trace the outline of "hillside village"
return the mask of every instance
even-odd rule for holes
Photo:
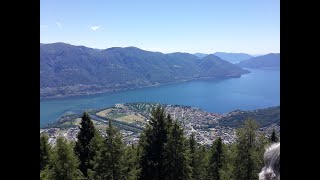
[[[111,119],[113,124],[120,129],[124,141],[127,145],[138,144],[140,133],[147,124],[151,116],[150,111],[155,107],[159,105],[164,107],[166,113],[171,115],[174,120],[179,120],[184,130],[185,135],[188,137],[193,133],[195,134],[195,138],[198,143],[205,145],[211,145],[214,140],[218,137],[222,138],[223,142],[227,144],[235,142],[236,135],[236,127],[220,126],[220,121],[227,117],[235,116],[243,112],[239,111],[235,111],[223,114],[207,112],[197,108],[187,106],[159,104],[155,103],[146,103],[141,102],[135,103],[117,104],[107,108],[89,112],[90,115],[97,130],[105,137],[105,130],[108,125],[108,121]],[[68,115],[63,117],[58,121],[40,129],[40,134],[45,133],[49,135],[49,144],[55,144],[55,141],[58,136],[62,136],[71,141],[76,141],[79,130],[79,125],[81,121],[81,115]],[[280,137],[280,128],[279,123],[271,123],[270,125],[260,128],[260,133],[263,133],[267,136],[271,135],[273,128]]]

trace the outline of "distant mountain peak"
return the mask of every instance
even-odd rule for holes
[[[213,54],[210,54],[202,58],[200,59],[202,60],[223,60],[217,56]]]
[[[244,53],[233,53],[221,52],[217,52],[213,54],[221,58],[222,59],[232,63],[237,63],[243,60],[249,59],[253,57],[254,56]]]
[[[205,57],[203,58],[217,58],[222,59],[214,54],[209,54]]]
[[[209,54],[203,53],[194,53],[194,55],[200,58],[202,58],[208,55]]]
[[[280,67],[280,53],[270,53],[268,54],[251,58],[247,60],[244,60],[238,63],[237,65],[241,66],[239,67],[256,68],[265,68]]]

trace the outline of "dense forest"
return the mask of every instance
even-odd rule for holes
[[[271,143],[278,141],[277,135],[273,132],[271,138],[257,133],[258,129],[257,123],[252,119],[246,119],[242,128],[237,129],[237,141],[232,144],[224,144],[218,136],[210,147],[198,144],[195,140],[194,133],[189,137],[185,137],[184,131],[178,121],[173,119],[170,115],[166,114],[163,108],[159,106],[152,111],[152,116],[148,125],[141,134],[139,144],[127,146],[122,142],[122,138],[118,129],[109,120],[109,125],[106,130],[106,136],[102,137],[96,130],[88,113],[83,113],[79,134],[76,142],[69,142],[62,137],[58,137],[55,146],[50,146],[47,135],[40,135],[40,179],[62,179],[66,180],[77,179],[90,179],[133,180],[137,179],[144,180],[150,179],[157,180],[189,179],[206,180],[249,180],[258,179],[258,174],[263,166],[263,154],[266,146]]]
[[[280,106],[275,106],[277,107],[271,107],[263,109],[259,109],[251,111],[234,111],[229,114],[231,115],[221,118],[219,124],[220,126],[237,127],[241,127],[246,119],[254,119],[260,127],[270,126],[268,125],[275,124],[280,125]]]

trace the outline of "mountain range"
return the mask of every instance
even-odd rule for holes
[[[244,53],[233,53],[221,52],[217,52],[212,54],[224,60],[234,64],[240,62],[240,61],[249,59],[254,57],[254,56]],[[210,54],[200,53],[194,53],[194,55],[200,58],[202,58]]]
[[[93,94],[114,91],[144,87],[155,86],[162,84],[178,82],[196,79],[213,78],[239,77],[243,74],[250,72],[224,60],[213,54],[200,58],[192,54],[184,53],[173,53],[165,54],[158,52],[147,51],[134,47],[115,47],[102,50],[93,49],[83,46],[76,46],[64,43],[60,43],[44,44],[40,43],[40,97],[43,98]]]
[[[241,66],[239,67],[250,68],[279,68],[280,66],[280,53],[272,53],[261,56],[255,57],[245,60],[242,61],[236,64],[237,65]]]
[[[255,57],[253,56],[248,54],[242,53],[231,53],[221,52],[217,52],[213,54],[221,58],[222,59],[232,63],[237,63],[241,61],[249,59]]]
[[[195,53],[193,54],[199,58],[202,58],[210,54],[200,53]]]

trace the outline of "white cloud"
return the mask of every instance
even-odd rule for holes
[[[61,28],[62,30],[62,26],[60,22],[56,22],[56,24],[60,30]]]
[[[98,30],[99,28],[100,30],[100,26],[91,26],[90,29],[94,31]]]

